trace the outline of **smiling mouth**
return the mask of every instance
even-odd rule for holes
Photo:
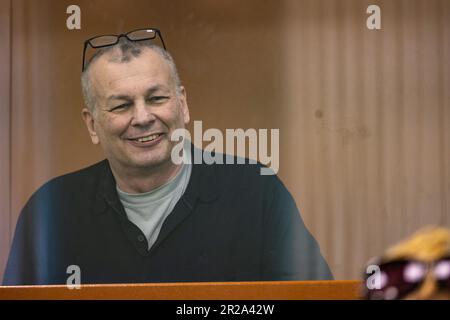
[[[155,140],[163,134],[161,133],[156,133],[158,134],[153,134],[146,136],[133,139],[129,139],[129,140],[133,141],[142,142],[140,143],[147,142]]]

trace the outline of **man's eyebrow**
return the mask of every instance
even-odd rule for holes
[[[164,91],[168,91],[168,89],[163,86],[159,85],[157,85],[150,87],[146,92],[146,96],[149,96],[160,90]],[[125,95],[110,95],[107,99],[108,101],[113,100],[133,100],[132,97]]]
[[[126,95],[112,95],[107,98],[108,101],[113,100],[132,100],[132,98]]]
[[[160,85],[156,85],[151,87],[146,91],[146,96],[150,96],[156,92],[159,91],[168,91],[168,89],[164,86]]]

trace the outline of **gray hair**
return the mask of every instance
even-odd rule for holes
[[[84,71],[82,72],[81,79],[82,92],[85,104],[92,113],[95,113],[96,109],[96,100],[92,91],[92,87],[89,75],[90,66],[103,55],[112,52],[117,52],[118,54],[111,57],[110,61],[120,63],[127,63],[133,58],[140,56],[144,48],[152,49],[164,59],[168,64],[171,71],[171,75],[175,83],[177,95],[180,94],[180,89],[181,83],[175,63],[170,53],[161,47],[149,41],[131,41],[124,37],[121,37],[119,41],[116,45],[102,48],[98,50],[86,64]]]

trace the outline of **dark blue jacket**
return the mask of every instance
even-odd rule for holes
[[[138,227],[129,221],[116,192],[115,182],[108,161],[104,160],[88,168],[53,179],[40,188],[28,201],[19,218],[4,278],[3,285],[65,284],[71,273],[67,274],[67,268],[73,264],[81,269],[81,283],[120,283],[287,280],[331,279],[332,275],[320,252],[318,245],[303,223],[293,199],[277,176],[260,176],[260,165],[247,164],[243,165],[198,164],[193,167],[188,187],[163,225],[157,240],[149,252],[145,236]]]

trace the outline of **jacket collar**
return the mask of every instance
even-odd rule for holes
[[[203,162],[203,159],[201,164],[192,164],[192,170],[190,179],[187,187],[180,201],[183,199],[188,207],[193,208],[197,200],[203,202],[211,202],[217,199],[219,195],[218,188],[218,183],[215,170],[215,165],[209,165]],[[103,160],[101,163],[101,169],[96,197],[94,205],[94,212],[99,214],[105,212],[108,206],[108,205],[121,213],[125,214],[124,209],[120,201],[116,188],[116,182],[109,164],[108,160]],[[191,159],[194,159],[194,152],[203,152],[203,150],[196,148],[191,142]]]

